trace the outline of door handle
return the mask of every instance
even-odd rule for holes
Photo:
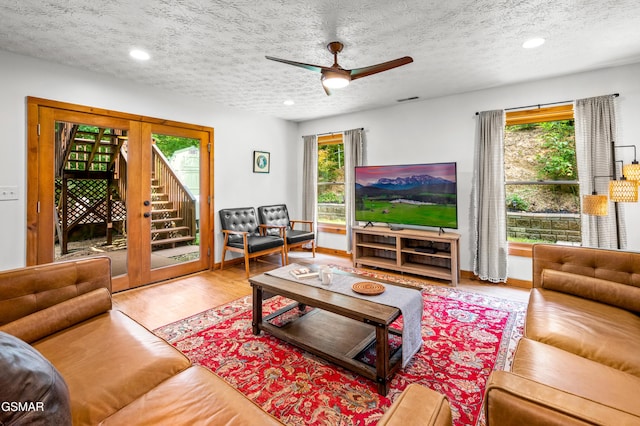
[[[144,212],[143,216],[146,218],[149,218],[151,215],[151,213],[149,212]]]

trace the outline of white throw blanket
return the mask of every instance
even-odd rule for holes
[[[319,276],[297,279],[291,274],[292,270],[304,268],[304,266],[296,263],[267,272],[268,275],[326,289],[334,292],[375,302],[381,304],[398,308],[401,312],[403,319],[402,346],[402,366],[405,367],[411,359],[420,349],[422,345],[421,327],[423,308],[423,300],[419,290],[389,284],[385,284],[385,290],[382,294],[373,296],[356,293],[351,289],[354,283],[362,281],[374,281],[360,277],[333,273],[333,279],[331,285],[322,285]]]

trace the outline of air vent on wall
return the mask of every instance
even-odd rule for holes
[[[410,97],[402,99],[398,99],[397,102],[403,102],[415,100],[419,99],[419,97],[417,96],[412,96],[414,97]]]

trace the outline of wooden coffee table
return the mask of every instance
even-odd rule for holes
[[[385,396],[388,392],[390,380],[402,363],[402,351],[399,347],[391,353],[389,346],[389,333],[401,335],[400,331],[390,328],[390,324],[400,316],[400,309],[366,300],[357,298],[289,280],[263,274],[248,279],[253,288],[253,332],[256,336],[263,331],[338,365],[377,382],[378,393]],[[264,292],[273,295],[281,295],[296,302],[263,318],[262,304]],[[281,327],[273,325],[269,321],[292,309],[300,309],[305,306],[316,308]],[[359,361],[355,357],[372,344],[375,344],[376,359],[375,366]]]

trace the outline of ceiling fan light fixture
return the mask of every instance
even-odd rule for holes
[[[270,56],[265,56],[266,59],[306,69],[313,72],[322,73],[321,82],[325,92],[329,97],[331,94],[331,89],[338,89],[346,87],[353,80],[390,70],[413,62],[412,57],[406,56],[378,64],[354,69],[345,69],[340,66],[338,62],[338,55],[342,50],[344,46],[341,42],[335,41],[328,44],[327,48],[334,58],[334,63],[330,67],[305,63],[272,57]]]
[[[343,88],[349,85],[350,81],[349,75],[342,74],[338,72],[328,71],[324,71],[321,79],[324,86],[331,89],[336,89]]]

